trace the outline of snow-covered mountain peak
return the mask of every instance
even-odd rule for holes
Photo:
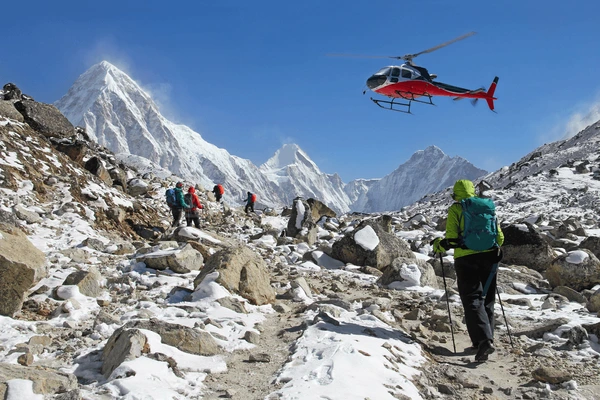
[[[284,144],[280,149],[276,151],[275,155],[262,165],[260,169],[266,170],[279,169],[293,165],[303,165],[314,170],[316,172],[321,173],[318,167],[298,145],[294,144]]]

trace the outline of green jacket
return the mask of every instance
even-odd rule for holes
[[[462,220],[462,207],[460,203],[463,199],[469,198],[475,196],[475,191],[473,183],[469,180],[458,180],[455,184],[453,190],[455,203],[450,206],[448,210],[448,217],[446,225],[446,231],[445,238],[451,241],[454,240],[458,241],[460,234],[464,229],[464,220]],[[473,254],[492,251],[492,250],[477,251],[468,249],[455,248],[454,253],[454,258],[462,257]],[[502,246],[504,240],[504,236],[499,224],[498,223],[496,241],[499,246]]]
[[[187,204],[187,203],[185,200],[182,188],[176,187],[175,190],[175,194],[178,201],[177,205],[178,204],[182,205],[177,207],[175,208],[191,208],[191,206]]]

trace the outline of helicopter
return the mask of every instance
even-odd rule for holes
[[[499,78],[495,77],[487,91],[483,88],[471,90],[436,81],[437,75],[429,73],[427,69],[414,64],[413,59],[422,54],[429,53],[471,36],[477,32],[470,32],[456,38],[423,51],[413,54],[408,54],[401,56],[376,56],[341,54],[331,54],[331,56],[371,58],[390,58],[406,61],[399,66],[393,65],[382,68],[366,80],[366,85],[369,90],[392,99],[392,100],[370,98],[373,102],[381,108],[411,114],[411,106],[413,102],[435,105],[431,99],[435,96],[446,96],[458,100],[465,98],[471,98],[474,104],[480,99],[485,99],[490,110],[494,111],[494,94]],[[363,93],[367,92],[366,88]]]

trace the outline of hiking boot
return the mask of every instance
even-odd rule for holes
[[[475,361],[481,362],[482,361],[486,361],[488,358],[489,354],[492,354],[495,350],[492,340],[486,340],[482,342],[479,345],[477,353],[475,357]]]

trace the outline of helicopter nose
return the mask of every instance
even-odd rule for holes
[[[382,75],[371,75],[373,76],[369,77],[366,83],[369,88],[370,89],[374,89],[380,86],[386,82],[386,76]]]

